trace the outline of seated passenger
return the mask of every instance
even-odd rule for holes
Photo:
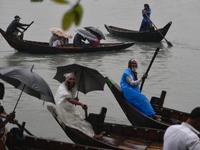
[[[98,47],[99,46],[101,37],[97,34],[93,33],[97,38],[98,40],[97,41],[91,40],[89,40],[91,46],[94,47]]]
[[[57,40],[54,41],[52,46],[55,47],[61,47],[62,45],[62,40],[61,42],[62,38],[63,37],[58,36]]]
[[[52,35],[49,41],[49,46],[53,46],[53,44],[58,38],[58,36],[54,33],[52,31]]]
[[[64,46],[68,46],[69,42],[69,39],[73,38],[72,37],[72,35],[70,33],[63,31],[63,37],[61,39],[61,45]]]
[[[73,43],[74,46],[90,46],[84,42],[86,39],[87,38],[85,38],[81,35],[77,33],[74,38]]]
[[[78,106],[81,106],[83,110],[87,110],[88,107],[80,101],[78,97],[76,97],[77,95],[77,89],[75,77],[74,73],[68,73],[64,75],[65,79],[65,81],[60,84],[62,85],[59,86],[55,95],[55,101],[58,108],[58,115],[64,124],[73,128],[77,129],[86,134],[96,139],[102,137],[105,132],[101,132],[100,134],[95,134],[95,133],[91,124],[84,119],[83,118],[78,110],[76,110],[77,105]]]

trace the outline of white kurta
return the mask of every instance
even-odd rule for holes
[[[93,137],[94,136],[94,132],[92,127],[90,123],[84,120],[84,119],[78,111],[76,111],[75,105],[69,102],[66,98],[75,98],[76,94],[76,92],[75,90],[71,92],[72,91],[69,91],[63,82],[59,87],[55,95],[55,100],[58,110],[58,114],[63,123],[65,123],[65,125],[79,130],[88,135],[89,136]]]
[[[169,127],[168,128],[165,133],[164,138],[164,143],[163,150],[200,150],[200,140],[198,136],[199,134],[199,132],[190,125],[184,122],[180,125],[173,125]]]

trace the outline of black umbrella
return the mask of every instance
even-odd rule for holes
[[[98,34],[101,38],[102,39],[106,40],[105,39],[105,37],[103,33],[101,33],[103,32],[99,30],[99,29],[92,26],[88,26],[90,27],[84,27],[86,30],[92,33],[94,33]]]
[[[57,67],[57,72],[53,79],[55,79],[62,83],[64,81],[65,81],[64,75],[67,73],[71,73],[72,72],[75,74],[76,82],[78,85],[78,89],[76,90],[80,91],[85,94],[91,91],[98,90],[104,90],[105,80],[104,76],[97,71],[98,70],[93,69],[77,64],[71,64],[69,65]]]
[[[82,29],[78,29],[77,31],[76,29],[76,32],[85,38],[89,40],[96,41],[98,41],[97,37],[95,35],[88,31]]]
[[[16,107],[23,91],[28,94],[30,95],[49,102],[55,103],[53,95],[51,90],[49,86],[43,78],[37,74],[31,71],[33,70],[28,70],[12,67],[0,67],[0,78],[8,83],[12,85],[16,88],[21,90],[21,93],[14,109],[14,111]]]

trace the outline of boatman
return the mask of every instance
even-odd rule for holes
[[[15,38],[20,39],[20,36],[18,34],[19,31],[22,35],[23,33],[24,32],[18,29],[20,28],[24,30],[26,29],[22,26],[27,26],[30,24],[24,24],[20,23],[20,19],[21,19],[17,14],[14,18],[14,19],[7,28],[6,33],[11,36]]]
[[[152,23],[150,19],[148,18],[150,18],[151,10],[149,5],[148,4],[144,4],[144,9],[142,10],[142,14],[143,18],[139,31],[142,32],[147,31],[152,27]]]

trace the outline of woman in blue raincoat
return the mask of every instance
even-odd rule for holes
[[[143,79],[144,80],[147,76],[147,74],[144,74],[140,80],[137,76],[137,73],[136,68],[137,70],[138,66],[136,59],[130,59],[128,63],[128,67],[123,73],[121,78],[120,85],[122,89],[123,93],[125,97],[133,106],[144,114],[155,119],[159,119],[162,117],[160,116],[155,114],[155,112],[150,103],[150,102],[146,96],[140,92],[139,85]]]
[[[144,4],[144,9],[142,10],[142,14],[143,18],[140,28],[139,32],[140,31],[141,32],[148,31],[152,25],[152,23],[150,19],[149,18],[150,18],[151,10],[148,4]],[[148,17],[147,16],[148,14]]]

